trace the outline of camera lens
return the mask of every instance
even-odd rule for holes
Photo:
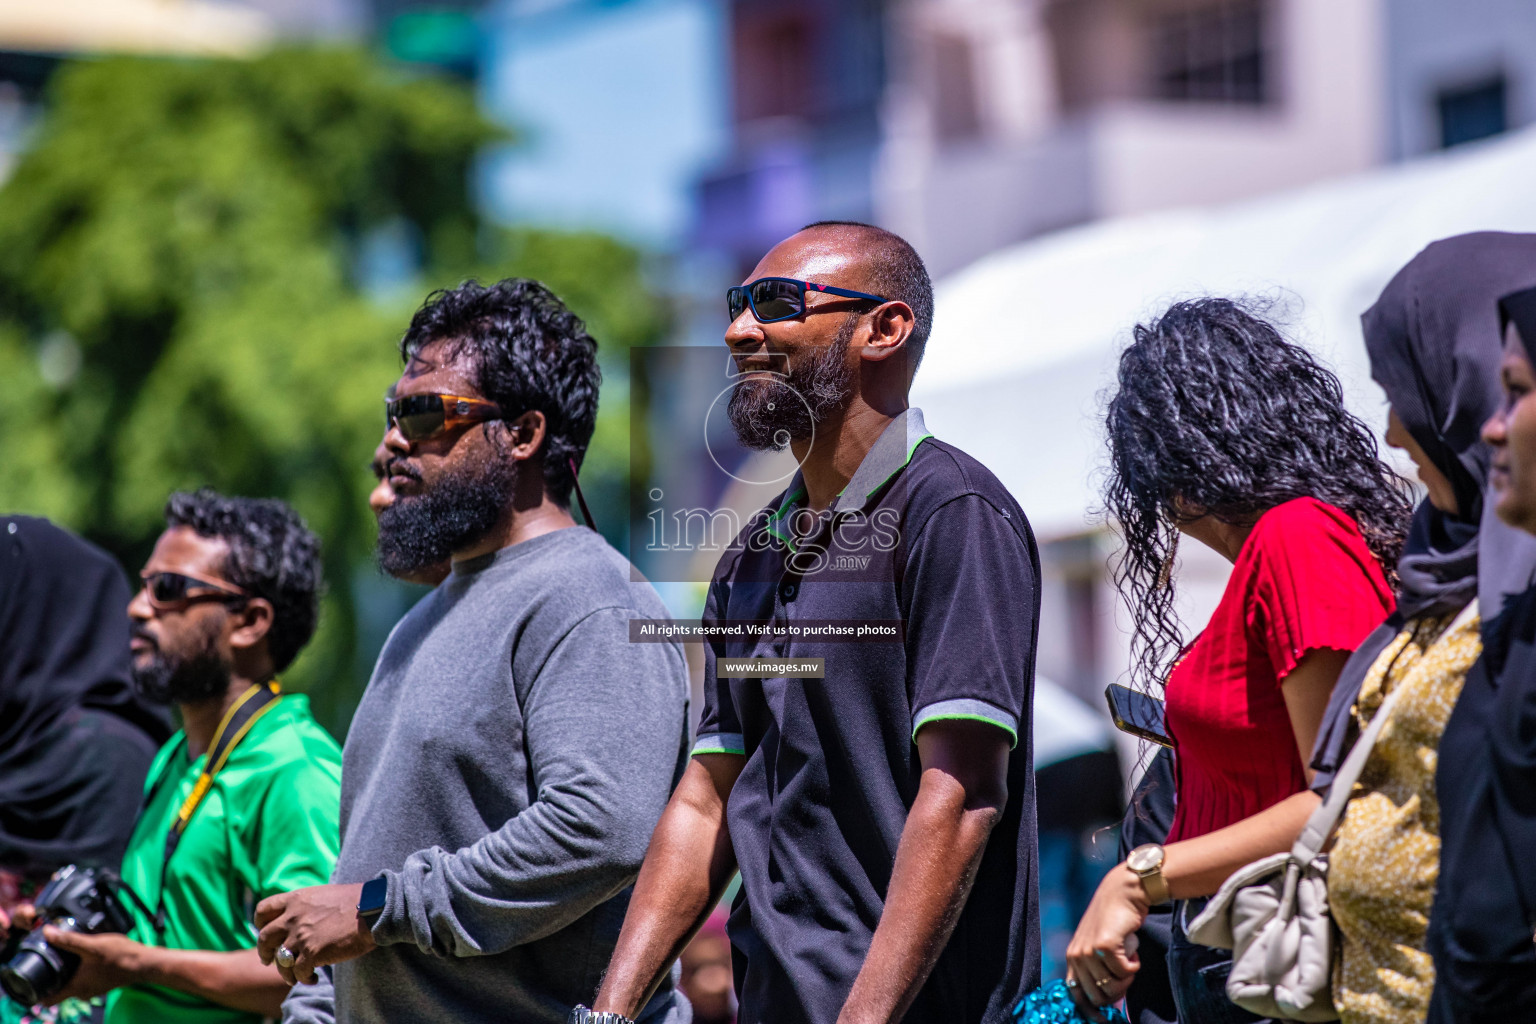
[[[57,973],[42,955],[32,950],[24,950],[17,953],[10,962],[0,969],[0,985],[11,998],[25,1006],[32,1006],[42,1001],[51,991],[53,981],[57,979]]]
[[[60,990],[74,971],[64,960],[65,955],[51,948],[42,940],[40,932],[26,938],[9,962],[0,967],[0,987],[13,999],[26,1007],[40,1003]],[[69,955],[73,961],[79,959]]]

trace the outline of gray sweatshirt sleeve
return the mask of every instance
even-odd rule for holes
[[[500,828],[457,852],[434,847],[411,854],[400,871],[388,871],[388,901],[372,932],[379,944],[410,943],[437,955],[468,956],[496,953],[558,932],[634,882],[654,827],[667,801],[686,728],[687,669],[675,644],[628,643],[629,609],[607,608],[591,612],[561,638],[533,678],[524,701],[525,740],[535,800]]]
[[[291,989],[282,1006],[282,1024],[335,1024],[334,991],[331,967],[323,967],[317,970],[317,983],[313,985],[297,984]]]

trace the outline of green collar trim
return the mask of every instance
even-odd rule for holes
[[[794,539],[791,534],[782,530],[784,522],[797,503],[806,497],[806,489],[798,469],[777,509],[768,518],[765,524],[766,529],[771,535],[787,544],[793,549]]]
[[[933,436],[926,428],[921,408],[911,407],[899,414],[885,429],[866,455],[847,486],[833,505],[834,512],[844,512],[863,508],[892,478],[909,464],[918,445],[924,440]]]
[[[890,422],[866,454],[853,476],[831,506],[834,514],[861,509],[898,473],[908,465],[919,443],[935,435],[927,430],[921,409],[911,406]],[[777,508],[768,517],[764,525],[768,533],[794,550],[795,540],[786,523],[789,516],[807,495],[802,474],[797,470]]]

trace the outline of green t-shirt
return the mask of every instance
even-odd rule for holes
[[[257,936],[253,921],[255,905],[266,896],[328,882],[338,853],[341,750],[333,738],[314,720],[305,695],[285,695],[258,718],[228,758],[186,828],[166,871],[165,934],[157,937],[151,922],[135,909],[138,922],[130,937],[169,948],[226,951],[254,948]],[[166,834],[201,772],[207,755],[189,762],[183,733],[178,733],[159,752],[146,779],[147,802],[127,848],[121,874],[152,910],[158,903]],[[220,1006],[190,994],[151,986],[133,986],[112,992],[107,1001],[107,1024],[257,1024],[260,1016]]]

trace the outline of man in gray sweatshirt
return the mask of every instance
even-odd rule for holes
[[[554,295],[533,281],[507,280],[487,289],[472,282],[429,297],[401,343],[406,365],[388,406],[387,479],[395,499],[379,516],[382,568],[401,577],[451,558],[452,573],[398,624],[382,652],[344,745],[340,853],[332,883],[272,897],[257,907],[261,955],[297,983],[284,1006],[285,1022],[562,1022],[570,1006],[594,991],[614,946],[646,845],[687,758],[687,669],[677,645],[628,644],[628,619],[665,617],[659,597],[595,531],[577,527],[567,507],[577,467],[593,431],[599,380],[593,340]],[[689,1005],[668,982],[645,1008],[647,1024],[687,1024]]]

